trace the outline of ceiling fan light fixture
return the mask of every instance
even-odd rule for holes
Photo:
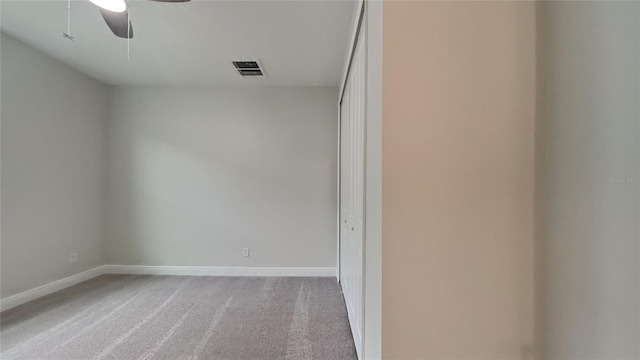
[[[112,12],[116,12],[120,13],[125,11],[127,7],[125,1],[123,0],[90,0],[91,2],[101,8]]]

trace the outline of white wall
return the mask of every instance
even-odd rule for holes
[[[96,81],[68,67],[3,33],[1,39],[1,187],[2,195],[1,264],[2,298],[60,279],[103,264],[105,132],[108,115],[108,89]],[[79,262],[69,264],[69,254],[75,252],[79,254]]]
[[[336,137],[337,129],[336,88],[298,87],[217,88],[195,87],[126,87],[113,90],[110,127],[108,262],[116,264],[283,267],[336,267]],[[243,247],[251,247],[251,257],[242,257]]]
[[[541,122],[538,136],[542,190],[538,200],[545,214],[541,235],[545,242],[546,285],[545,290],[546,316],[547,359],[638,359],[640,355],[640,232],[639,184],[640,168],[640,4],[636,2],[554,2],[540,2],[538,10],[539,109]]]

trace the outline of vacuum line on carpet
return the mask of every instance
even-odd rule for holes
[[[150,321],[157,316],[157,314],[170,304],[174,300],[176,296],[186,288],[192,279],[189,279],[182,284],[158,307],[152,312],[146,316],[143,320],[139,322],[102,351],[95,359],[103,359],[105,356],[110,355],[113,350],[120,344],[124,341],[132,334],[145,324]]]
[[[198,304],[193,304],[190,309],[186,312],[182,316],[178,321],[161,339],[154,344],[154,346],[143,353],[144,354],[137,359],[140,360],[145,360],[150,359],[154,356],[157,351],[161,349],[164,344],[175,332],[183,323],[185,319],[189,316],[192,311]]]

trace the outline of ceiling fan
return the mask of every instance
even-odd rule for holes
[[[127,5],[124,0],[90,0],[93,4],[97,5],[103,18],[110,29],[115,35],[121,38],[126,38],[130,39],[133,38],[133,28],[131,24],[129,13],[127,9]],[[170,3],[188,2],[191,0],[150,0],[152,1]]]

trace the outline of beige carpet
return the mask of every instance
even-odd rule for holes
[[[1,313],[1,359],[65,359],[265,359],[356,359],[355,350],[339,285],[332,278],[267,278],[105,275]]]

